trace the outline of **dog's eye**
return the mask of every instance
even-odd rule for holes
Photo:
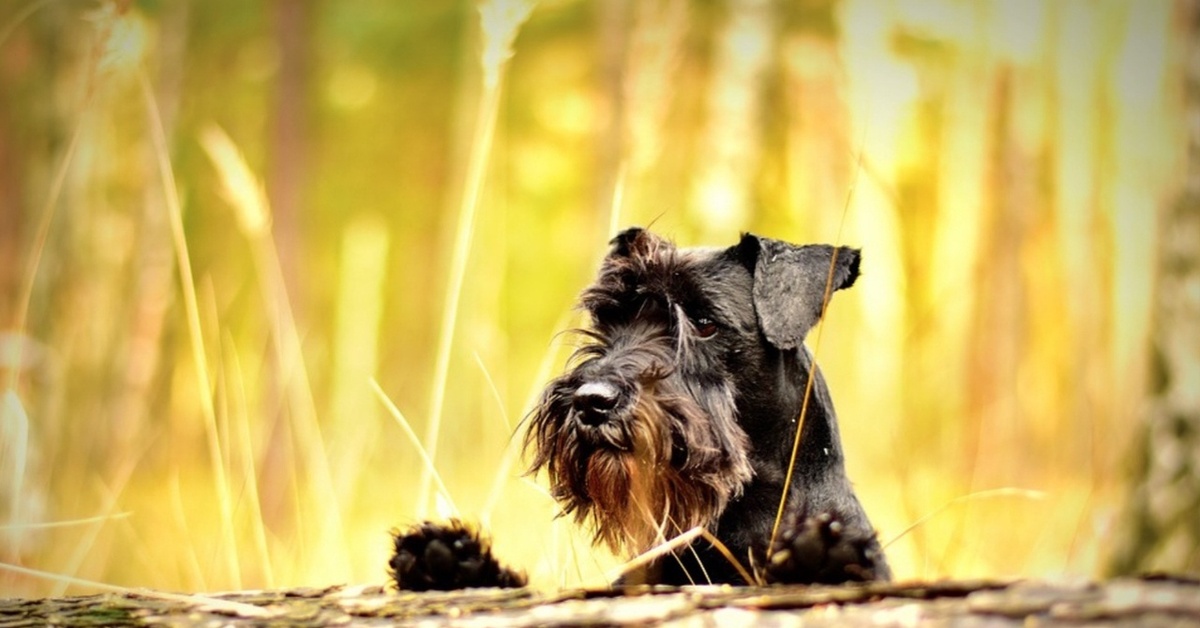
[[[718,325],[711,319],[702,317],[695,320],[694,326],[696,335],[701,338],[708,338],[714,336],[718,330]]]

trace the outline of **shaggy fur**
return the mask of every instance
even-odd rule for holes
[[[580,302],[591,313],[592,329],[581,333],[591,341],[576,352],[574,369],[550,383],[542,403],[530,418],[525,447],[534,450],[532,470],[546,469],[554,496],[563,506],[563,512],[592,527],[596,539],[620,555],[634,556],[695,526],[709,526],[752,478],[746,433],[736,424],[733,389],[727,380],[715,377],[696,349],[697,329],[680,302],[662,297],[687,289],[683,283],[689,258],[658,238],[617,238],[618,250],[608,257],[596,284],[585,291]],[[609,386],[616,396],[610,409],[590,407],[576,394],[587,383]],[[680,285],[649,285],[641,280],[652,277]],[[590,413],[599,420],[592,426],[584,417]]]
[[[825,245],[800,246],[747,234],[733,247],[681,249],[648,231],[634,228],[617,235],[593,285],[584,290],[579,303],[591,319],[568,371],[548,384],[540,404],[529,417],[524,443],[532,459],[531,472],[545,471],[562,512],[591,529],[597,542],[630,559],[696,526],[705,528],[757,582],[837,582],[891,577],[880,547],[846,476],[836,417],[824,380],[803,345],[804,337],[823,314],[831,292],[851,287],[859,274],[859,250]],[[747,584],[739,569],[710,541],[701,540],[625,576],[622,582],[677,584],[719,582]],[[801,441],[790,483],[785,489],[796,429],[803,414]],[[780,532],[772,540],[772,526],[786,491],[786,507]]]

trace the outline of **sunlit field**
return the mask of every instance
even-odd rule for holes
[[[0,596],[93,592],[100,585],[194,591],[385,581],[390,529],[426,518],[463,517],[491,531],[497,552],[543,588],[607,583],[620,563],[557,511],[541,477],[525,475],[519,424],[579,341],[575,296],[590,280],[615,229],[646,224],[682,245],[733,245],[743,230],[796,242],[831,242],[863,248],[863,277],[834,298],[823,323],[809,337],[837,405],[851,476],[900,579],[1101,576],[1129,477],[1129,450],[1144,401],[1159,212],[1183,186],[1182,24],[1172,1],[714,1],[250,2],[243,0],[91,2],[4,1],[0,16]]]

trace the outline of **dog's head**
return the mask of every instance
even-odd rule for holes
[[[632,228],[615,237],[594,284],[583,291],[579,304],[590,314],[590,327],[579,332],[588,341],[574,354],[572,369],[550,383],[529,421],[525,447],[533,449],[532,471],[544,468],[563,511],[591,524],[596,539],[619,553],[637,554],[694,526],[710,526],[752,478],[750,455],[755,446],[743,422],[761,420],[752,416],[779,383],[772,373],[800,347],[806,334],[821,316],[828,292],[850,286],[858,275],[858,251],[821,245],[799,246],[747,234],[733,247],[680,249],[648,231]]]

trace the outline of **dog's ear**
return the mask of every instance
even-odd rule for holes
[[[828,294],[852,286],[859,274],[860,253],[858,249],[825,245],[798,245],[745,233],[736,248],[736,256],[753,275],[753,302],[759,326],[769,342],[781,349],[793,349],[801,345],[806,335],[823,314]]]

